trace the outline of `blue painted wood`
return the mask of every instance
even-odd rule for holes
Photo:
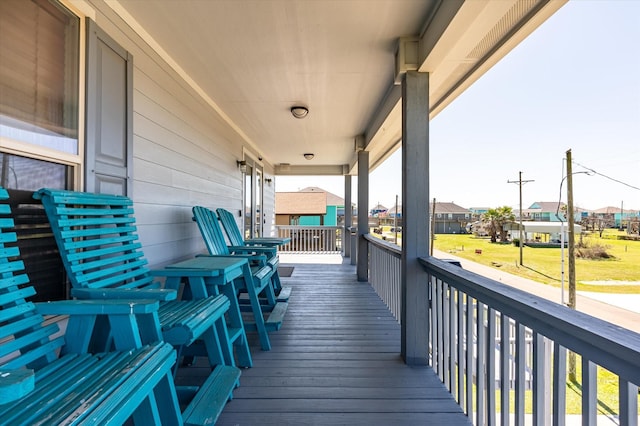
[[[216,374],[208,377],[206,381],[202,386],[203,391],[194,397],[193,402],[186,409],[183,414],[185,426],[208,425],[214,425],[220,414],[225,404],[230,400],[230,396],[224,392],[220,392],[220,389],[234,388],[239,386],[239,382],[240,372],[234,368],[224,367],[216,370]]]
[[[244,323],[241,313],[234,281],[235,279],[243,277],[243,269],[249,267],[247,258],[241,257],[218,257],[208,256],[199,257],[167,266],[163,271],[157,273],[167,276],[166,286],[170,288],[178,288],[181,282],[186,281],[191,282],[191,288],[205,288],[209,294],[225,294],[231,303],[227,316],[227,330],[228,340],[234,348],[233,352],[236,357],[238,366],[249,367],[253,366]],[[230,360],[227,364],[233,365]],[[221,329],[220,334],[225,332]]]
[[[124,196],[48,189],[44,188],[34,194],[34,198],[41,199],[49,220],[64,264],[73,288],[72,295],[79,298],[97,299],[112,298],[129,300],[155,298],[163,302],[159,312],[164,339],[176,346],[189,346],[202,336],[205,330],[213,330],[217,321],[223,322],[227,304],[218,302],[227,296],[209,296],[205,302],[192,300],[169,303],[177,294],[176,290],[161,289],[148,268],[136,231],[133,204],[132,200]]]
[[[235,246],[242,246],[248,244],[267,246],[273,247],[289,243],[292,239],[288,238],[267,237],[248,239],[244,239],[232,213],[222,208],[217,208],[216,212],[231,244]]]
[[[154,315],[159,305],[156,301],[121,302],[69,301],[34,304],[25,300],[25,294],[31,295],[35,293],[23,271],[23,263],[17,259],[20,251],[14,246],[5,246],[16,242],[15,233],[4,230],[13,226],[12,219],[1,219],[0,231],[0,417],[2,424],[122,424],[131,418],[135,424],[180,424],[181,418],[177,397],[172,387],[171,369],[176,360],[175,350],[168,344],[156,341],[144,345],[139,335],[136,339],[122,337],[136,334],[136,317]],[[121,328],[127,323],[132,324],[128,331],[120,329],[113,341],[115,352],[91,354],[85,350],[94,334],[97,317],[105,317],[109,320],[127,318],[125,322],[113,320]],[[53,337],[59,330],[57,325],[43,326],[43,312],[71,315],[65,336]],[[11,213],[7,204],[2,204],[0,210],[4,214]],[[0,187],[0,199],[8,199],[6,191]],[[81,322],[84,327],[76,327]]]
[[[277,273],[277,269],[265,264],[249,267],[248,265],[243,267],[243,274],[241,279],[236,280],[237,289],[247,293],[254,321],[253,323],[245,323],[245,327],[249,330],[255,329],[258,333],[262,350],[270,350],[271,346],[268,334],[268,330],[276,330],[280,327],[283,316],[282,312],[286,310],[287,302],[278,302],[275,297],[274,288],[272,277]],[[192,212],[210,256],[217,257],[225,257],[236,256],[229,251],[216,215],[212,210],[201,206],[194,206]],[[262,312],[271,312],[275,310],[277,314],[270,321],[266,321]],[[243,256],[250,260],[256,259],[251,256]],[[190,267],[196,264],[199,260],[194,260]],[[263,297],[264,303],[261,303],[261,294]],[[198,259],[206,259],[205,255]],[[207,260],[200,260],[201,263]]]
[[[249,245],[256,254],[265,254],[269,265],[274,269],[273,284],[278,301],[287,301],[291,292],[290,286],[284,293],[282,287],[280,278],[277,269],[279,263],[279,259],[277,253],[277,246],[283,245],[290,242],[291,238],[257,238],[248,240],[244,240],[240,230],[237,225],[233,216],[230,212],[219,207],[216,212],[222,226],[230,242],[229,250],[243,252]],[[212,211],[209,215],[212,220],[215,216]]]
[[[8,370],[4,370],[0,369],[0,401],[4,404],[10,403],[22,398],[34,390],[35,386],[35,378],[34,371],[30,369]]]
[[[132,200],[123,196],[48,189],[44,188],[34,194],[34,198],[42,200],[66,270],[73,288],[72,294],[76,297],[94,300],[113,299],[127,301],[152,298],[160,302],[158,310],[139,321],[136,333],[126,332],[132,328],[131,321],[125,318],[112,323],[108,329],[102,329],[105,339],[135,341],[138,334],[142,340],[161,339],[175,347],[180,355],[207,356],[212,375],[219,366],[229,363],[233,364],[233,355],[225,318],[230,306],[229,297],[223,294],[209,295],[203,282],[188,282],[185,293],[189,295],[188,299],[177,300],[177,289],[164,289],[149,270],[137,234]],[[75,335],[84,337],[88,335],[90,327],[85,323],[70,324]],[[231,396],[233,388],[219,390]]]

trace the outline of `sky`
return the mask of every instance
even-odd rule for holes
[[[564,159],[567,150],[571,149],[573,160],[574,205],[592,210],[608,206],[640,210],[640,0],[571,0],[430,122],[430,179],[429,198],[444,202],[453,202],[465,208],[509,206],[519,208],[519,187],[507,181],[517,181],[521,170],[523,179],[532,181],[523,185],[523,209],[538,201],[558,201],[562,182],[562,202],[567,201]],[[369,208],[379,203],[387,207],[394,206],[396,194],[401,198],[401,151],[399,150],[371,173],[369,180]],[[276,180],[276,191],[294,191],[309,186],[318,186],[339,196],[344,196],[344,177],[291,177],[279,176]],[[357,178],[353,178],[353,201],[357,199]]]

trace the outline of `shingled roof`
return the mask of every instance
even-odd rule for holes
[[[450,214],[448,213],[455,214],[465,214],[470,213],[469,209],[459,206],[452,202],[436,202],[435,209],[435,214],[441,213]],[[433,203],[430,203],[429,207],[429,211],[432,212],[433,210]]]
[[[344,199],[319,187],[308,187],[300,190],[299,192],[324,192],[326,195],[326,205],[333,206],[344,206]]]
[[[327,200],[327,194],[324,192],[276,192],[275,197],[275,210],[276,214],[303,215],[322,215],[326,214]]]

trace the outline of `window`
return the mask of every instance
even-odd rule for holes
[[[43,147],[70,154],[78,154],[78,92],[79,48],[79,19],[59,4],[43,0],[24,1],[20,0],[1,0],[0,5],[0,138]]]
[[[0,0],[0,184],[8,189],[19,247],[26,271],[38,293],[34,300],[44,301],[67,298],[67,293],[62,264],[43,207],[32,198],[33,191],[42,187],[59,188],[72,188],[75,165],[80,163],[78,114],[79,108],[80,19],[54,0]],[[36,158],[46,158],[52,161],[46,161]]]

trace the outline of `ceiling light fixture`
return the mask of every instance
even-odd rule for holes
[[[307,116],[307,115],[309,111],[307,107],[301,106],[292,106],[290,110],[292,114],[295,118],[301,119]]]
[[[312,153],[307,153],[303,154],[304,158],[308,160],[312,160],[314,158],[314,154]]]

